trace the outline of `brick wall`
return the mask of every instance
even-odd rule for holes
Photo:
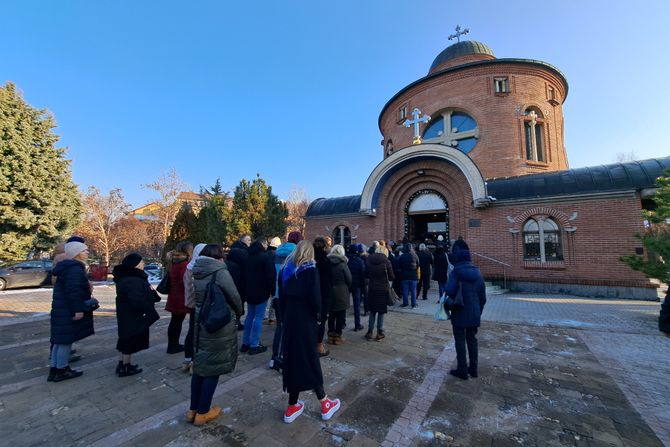
[[[485,178],[493,178],[567,169],[568,163],[564,146],[562,105],[566,92],[566,87],[561,79],[551,70],[540,65],[499,64],[495,65],[469,67],[424,81],[410,88],[389,104],[380,119],[381,131],[383,135],[383,153],[386,157],[386,145],[391,139],[395,148],[403,148],[412,145],[413,131],[403,126],[398,114],[400,107],[406,106],[409,114],[416,106],[425,114],[438,117],[438,112],[447,109],[456,109],[467,113],[476,120],[481,135],[474,149],[468,154],[478,166]],[[527,163],[525,159],[525,149],[523,125],[523,112],[530,106],[536,106],[544,116],[544,141],[547,163]],[[511,90],[509,94],[495,94],[493,82],[494,78],[508,76]],[[548,101],[548,86],[554,86],[557,102],[554,106]]]

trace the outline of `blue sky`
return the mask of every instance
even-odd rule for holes
[[[247,2],[201,1],[61,1],[3,0],[2,6],[0,82],[14,81],[30,104],[54,112],[62,145],[69,147],[74,181],[83,188],[93,184],[105,191],[119,186],[130,203],[137,207],[152,199],[152,192],[141,187],[174,167],[193,190],[213,184],[219,176],[225,189],[231,189],[243,178],[264,177],[284,199],[294,184],[304,188],[311,198],[358,194],[382,155],[377,117],[385,102],[401,88],[426,74],[435,56],[450,43],[447,38],[458,24],[471,30],[467,38],[484,42],[500,57],[539,59],[558,67],[567,77],[571,89],[564,107],[566,143],[571,168],[615,162],[616,154],[633,152],[640,159],[670,155],[666,134],[670,117],[670,63],[668,58],[670,3],[664,0],[631,2],[586,1],[542,2],[514,1],[436,1],[412,2],[392,0]]]

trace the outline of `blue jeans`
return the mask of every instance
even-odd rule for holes
[[[351,293],[353,300],[354,314],[355,324],[355,328],[361,327],[360,320],[360,307],[361,297],[362,291],[360,287],[353,287]]]
[[[72,344],[54,344],[52,349],[50,361],[50,367],[62,369],[66,368],[69,364],[69,360],[72,346]]]
[[[411,304],[413,307],[416,306],[416,293],[418,280],[402,280],[403,298],[403,305],[408,306],[408,295],[411,294]]]
[[[375,326],[375,318],[376,316],[377,324],[377,330],[379,331],[383,330],[384,314],[385,313],[377,312],[373,312],[371,311],[369,315],[368,328],[368,332],[372,332]]]
[[[190,410],[195,411],[200,414],[206,414],[210,409],[213,396],[218,384],[219,376],[211,376],[205,377],[195,374],[193,374],[191,382],[191,399]]]
[[[247,315],[244,324],[243,343],[251,347],[259,347],[261,331],[262,333],[263,322],[267,300],[260,304],[252,305],[254,304],[247,303]]]

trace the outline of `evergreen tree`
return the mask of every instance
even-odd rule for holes
[[[227,221],[229,213],[229,209],[226,203],[228,198],[225,194],[207,196],[206,203],[198,215],[197,230],[193,242],[196,243],[216,243],[221,244],[226,241],[227,231]]]
[[[670,171],[666,171],[665,175],[657,179],[658,188],[652,199],[655,205],[654,209],[644,211],[644,215],[648,223],[643,234],[636,235],[650,254],[646,257],[635,255],[625,256],[620,259],[635,270],[643,272],[648,277],[657,279],[666,283],[670,280],[670,229],[669,225],[670,217]]]
[[[58,241],[69,235],[80,220],[81,204],[78,190],[71,177],[69,162],[65,157],[65,149],[55,147],[59,137],[52,131],[56,125],[52,115],[45,110],[36,109],[25,102],[12,82],[0,87],[0,177],[0,255],[5,262],[23,259],[32,251],[48,250]]]
[[[286,234],[286,220],[288,213],[286,206],[272,193],[272,188],[258,175],[252,182],[243,179],[234,191],[232,208],[229,220],[228,235],[229,242],[244,234],[250,234],[254,238]]]
[[[184,203],[177,214],[172,225],[169,235],[165,243],[161,257],[165,262],[167,253],[175,248],[178,242],[185,241],[193,241],[197,231],[197,219],[191,207],[188,203]]]

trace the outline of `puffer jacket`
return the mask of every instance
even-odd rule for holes
[[[84,312],[84,317],[79,320],[73,320],[75,313],[83,312],[85,301],[91,298],[91,288],[87,278],[84,264],[79,261],[69,259],[59,262],[53,270],[53,275],[58,277],[53,290],[52,308],[50,316],[51,328],[51,343],[58,344],[69,344],[94,334],[93,317],[92,312]]]
[[[242,305],[239,294],[224,262],[209,257],[201,256],[196,262],[192,270],[195,293],[195,320],[193,372],[203,377],[216,376],[228,373],[234,370],[236,364],[238,351],[237,344],[237,330],[234,318],[220,330],[213,333],[209,333],[199,325],[198,317],[205,298],[206,289],[210,281],[215,277],[215,281],[223,290],[232,314],[239,316],[242,314]]]
[[[481,317],[486,301],[485,283],[481,274],[478,268],[471,263],[469,250],[462,250],[456,253],[456,262],[453,270],[448,278],[446,289],[446,294],[451,297],[455,297],[460,290],[462,294],[464,306],[464,310],[451,312],[451,321],[453,326],[464,328],[480,327]]]
[[[342,256],[335,254],[328,255],[328,259],[331,265],[332,293],[332,298],[330,310],[334,312],[345,310],[349,307],[349,297],[352,284],[352,275],[347,265],[348,259],[344,256]]]

